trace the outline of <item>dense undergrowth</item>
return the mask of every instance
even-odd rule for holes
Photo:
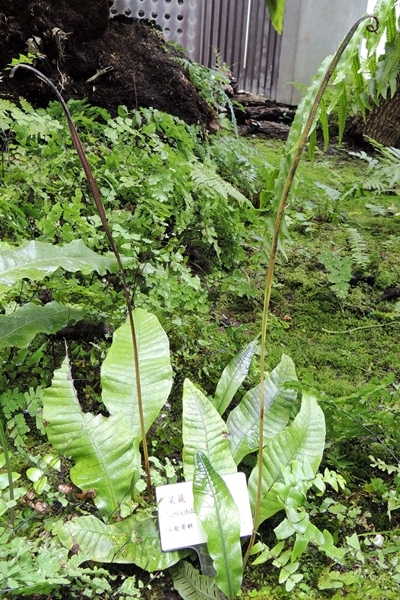
[[[326,528],[345,557],[340,565],[310,546],[299,569],[303,578],[290,596],[302,598],[397,598],[400,579],[398,515],[400,504],[399,433],[396,421],[399,415],[400,239],[398,232],[398,157],[376,155],[375,161],[331,145],[327,152],[317,151],[314,162],[303,161],[286,215],[288,233],[279,256],[272,298],[266,368],[271,372],[285,354],[293,358],[303,390],[318,391],[327,424],[327,445],[323,464],[334,493],[326,497],[315,490],[307,498],[307,509],[320,528]],[[144,110],[130,114],[121,106],[117,119],[80,101],[68,103],[86,149],[121,254],[129,258],[126,268],[134,305],[155,313],[169,336],[175,377],[172,393],[149,435],[154,478],[161,483],[180,479],[182,383],[187,375],[211,396],[228,360],[258,335],[262,305],[265,265],[263,237],[272,224],[269,192],[282,152],[281,144],[223,133],[206,140],[204,133],[158,111]],[[41,408],[44,390],[64,358],[66,337],[77,392],[84,411],[107,414],[101,399],[99,372],[114,330],[125,321],[124,296],[116,273],[90,274],[59,269],[39,283],[22,277],[17,286],[2,286],[2,315],[11,315],[24,304],[44,305],[54,301],[71,308],[62,331],[49,336],[39,332],[17,349],[10,334],[1,329],[0,403],[18,492],[13,527],[7,527],[8,475],[1,473],[2,525],[0,587],[3,594],[17,595],[21,589],[51,597],[160,598],[171,588],[166,575],[148,575],[127,566],[83,565],[52,537],[71,516],[94,513],[91,496],[73,488],[68,481],[69,461],[60,461],[45,438]],[[1,163],[0,168],[0,223],[3,252],[31,240],[65,245],[79,238],[100,255],[107,253],[107,245],[76,156],[65,134],[66,127],[57,103],[37,112],[22,100],[20,108],[0,100]],[[271,554],[269,563],[248,570],[243,594],[251,598],[286,598],[288,593],[277,584],[281,557]],[[260,530],[260,542],[271,548],[276,542],[270,522]],[[245,385],[247,390],[257,383],[257,359],[255,355]],[[255,462],[250,455],[244,465],[250,471]],[[383,159],[390,173],[378,169]],[[68,570],[59,567],[68,560]]]

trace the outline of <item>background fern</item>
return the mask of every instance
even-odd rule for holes
[[[363,183],[363,188],[375,192],[376,195],[389,194],[400,195],[400,150],[396,148],[386,147],[371,139],[370,142],[379,153],[379,157],[371,157],[362,151],[357,153],[349,153],[369,163],[369,175]]]
[[[367,244],[362,236],[356,228],[349,228],[347,229],[348,233],[348,242],[350,247],[352,264],[359,268],[360,270],[364,272],[367,270],[370,263],[370,259],[367,248]]]
[[[396,0],[378,0],[374,10],[374,14],[379,22],[378,32],[371,32],[365,24],[360,26],[344,53],[333,77],[333,82],[327,92],[330,101],[328,107],[323,103],[318,113],[314,127],[322,130],[325,149],[329,141],[329,131],[327,120],[329,115],[336,114],[339,128],[339,143],[342,139],[348,117],[360,111],[364,119],[374,104],[379,104],[380,98],[386,98],[389,92],[392,96],[396,93],[398,77],[400,72],[400,19],[396,15]],[[363,40],[365,44],[366,56],[362,58],[360,51]],[[309,154],[312,160],[314,151],[314,145],[310,144]],[[379,48],[385,39],[384,53],[380,54]],[[351,102],[348,93],[348,89],[352,89]]]

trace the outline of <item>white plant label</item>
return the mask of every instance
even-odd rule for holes
[[[195,513],[192,486],[192,482],[184,482],[156,487],[156,496],[158,507],[158,516],[162,551],[170,551],[205,543],[207,538],[199,520]],[[240,513],[240,536],[244,537],[252,534],[253,525],[245,473],[235,473],[222,476]]]

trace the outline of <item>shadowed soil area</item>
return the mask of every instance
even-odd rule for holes
[[[199,96],[197,91],[188,79],[184,69],[174,59],[182,55],[175,47],[167,44],[158,30],[150,24],[124,18],[109,20],[109,0],[52,0],[0,0],[0,97],[15,101],[19,96],[23,96],[36,107],[45,106],[55,98],[49,87],[26,71],[19,70],[13,79],[9,79],[9,71],[4,70],[11,60],[29,52],[37,53],[34,66],[55,83],[66,100],[86,98],[92,104],[106,108],[112,115],[116,114],[118,105],[124,105],[131,109],[142,107],[152,107],[179,117],[190,124],[199,123],[208,128],[214,117],[212,110]]]

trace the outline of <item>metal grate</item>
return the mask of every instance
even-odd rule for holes
[[[280,54],[281,40],[272,27],[266,7],[266,0],[203,0],[203,24],[197,61],[208,66],[214,66],[216,62],[215,52],[218,51],[222,60],[228,64],[237,80],[240,87],[255,94],[263,94],[275,101]]]
[[[165,38],[168,41],[172,40],[186,48],[189,58],[195,60],[196,50],[196,45],[200,28],[201,16],[201,0],[115,0],[110,10],[111,16],[122,15],[133,18],[155,21],[162,30]]]
[[[332,2],[322,2],[318,0],[285,0],[285,24],[282,36],[278,36],[272,27],[266,8],[266,0],[114,0],[110,15],[123,14],[130,17],[155,21],[163,31],[166,40],[174,41],[186,48],[189,58],[212,68],[216,63],[216,48],[220,57],[231,69],[240,87],[255,94],[261,94],[273,100],[294,104],[299,102],[301,94],[290,82],[297,82],[308,85],[323,59],[334,51],[352,24],[365,12],[368,0],[336,0]]]
[[[216,66],[216,49],[222,60],[231,67],[240,87],[252,92],[266,95],[272,99],[276,99],[276,92],[280,51],[280,38],[272,28],[266,9],[265,0],[115,0],[110,10],[112,17],[119,14],[132,18],[155,21],[162,30],[166,40],[178,43],[186,49],[189,58],[209,67]]]

